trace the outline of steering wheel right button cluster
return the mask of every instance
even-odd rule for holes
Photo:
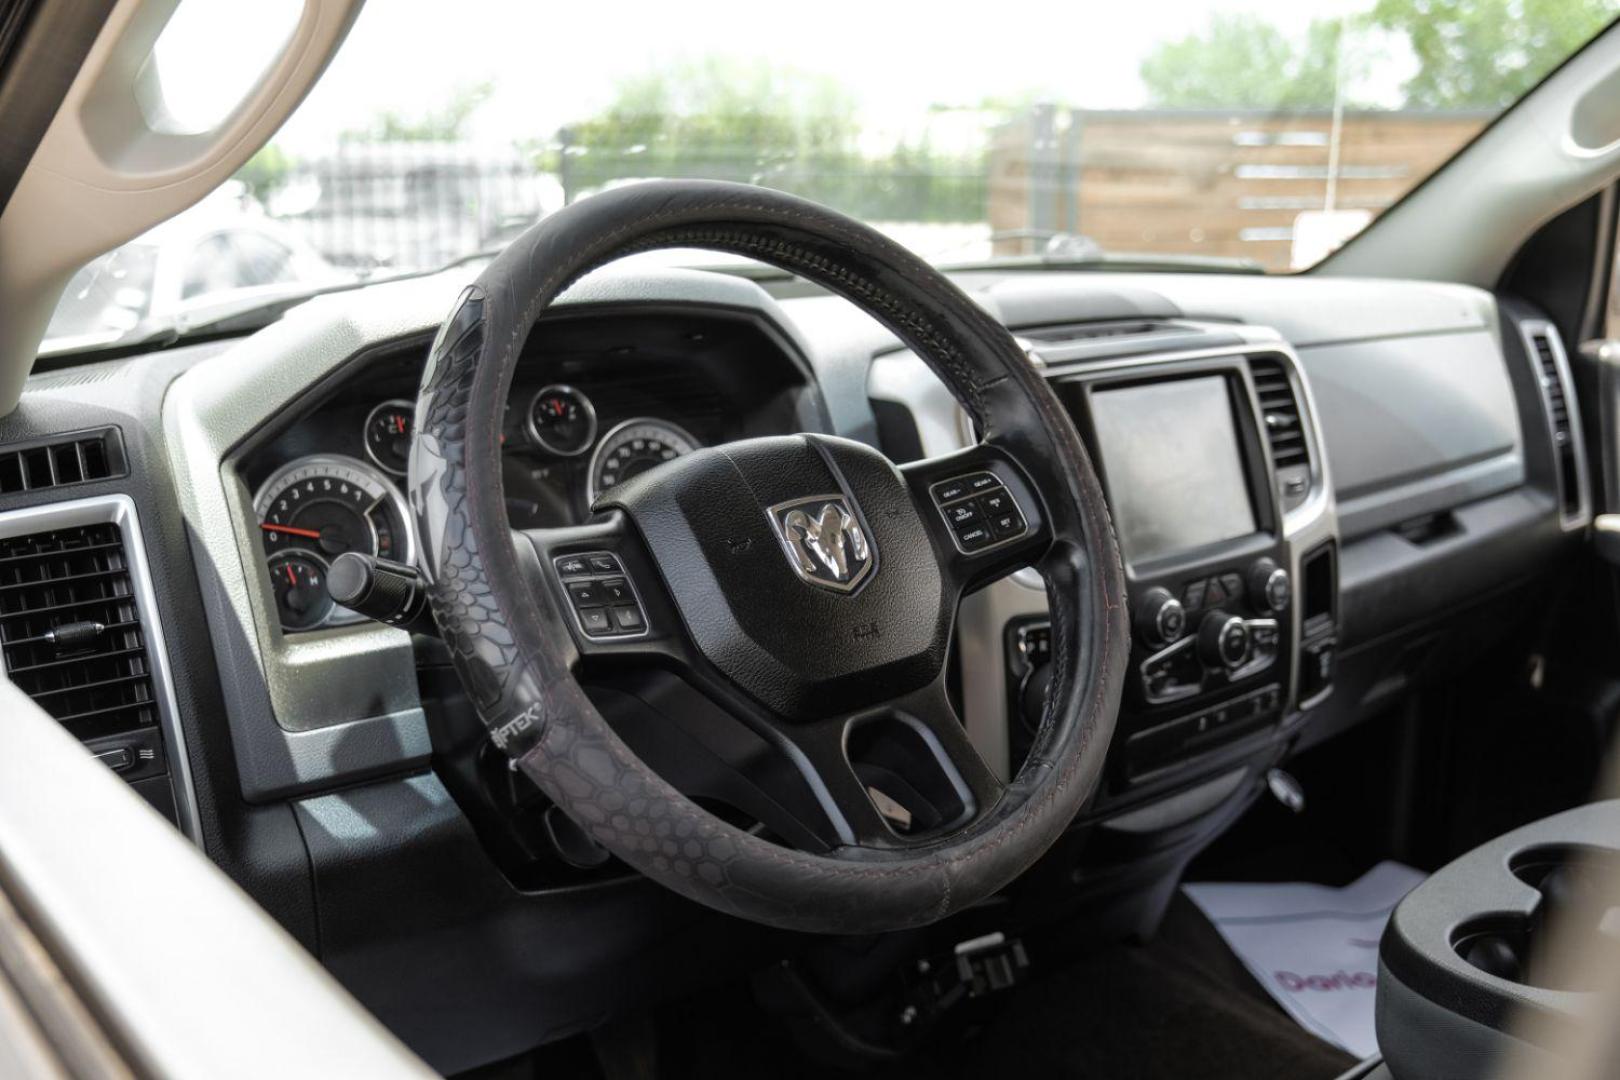
[[[638,636],[647,632],[647,622],[636,593],[615,556],[604,551],[556,557],[553,563],[566,591],[580,632],[591,640]]]
[[[1028,524],[1014,496],[992,472],[974,472],[936,483],[930,486],[930,496],[949,527],[958,550],[965,554],[976,554],[1024,536],[1028,531]]]

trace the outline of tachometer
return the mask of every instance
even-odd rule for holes
[[[531,401],[526,419],[528,432],[536,444],[551,453],[561,456],[575,456],[589,450],[597,435],[597,419],[593,405],[583,393],[569,386],[551,385],[541,389]]]
[[[645,417],[627,420],[617,425],[602,438],[591,459],[588,475],[588,501],[592,503],[603,493],[617,485],[656,466],[693,451],[700,445],[691,435],[675,425],[663,420]]]
[[[268,477],[253,499],[267,555],[274,565],[279,555],[302,552],[322,564],[349,550],[408,564],[415,563],[415,545],[406,503],[397,488],[377,468],[355,459],[336,455],[316,455],[295,460]],[[348,614],[340,607],[322,615],[323,622],[345,621]],[[306,629],[310,626],[289,626],[288,629]]]

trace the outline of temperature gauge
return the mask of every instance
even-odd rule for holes
[[[414,407],[409,401],[391,400],[378,405],[370,412],[365,423],[364,438],[367,453],[376,464],[390,473],[399,476],[406,475],[410,447]]]
[[[595,439],[597,431],[597,420],[594,408],[588,398],[578,390],[565,385],[551,385],[540,390],[531,401],[527,418],[528,432],[536,444],[553,454],[567,457],[579,455],[589,450]]]
[[[290,631],[307,630],[321,625],[331,613],[335,605],[326,588],[326,565],[315,556],[302,550],[287,550],[274,555],[268,563],[278,613],[282,629]]]

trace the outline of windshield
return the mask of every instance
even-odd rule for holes
[[[812,198],[873,224],[937,264],[1221,266],[1283,273],[1310,267],[1370,223],[1613,18],[1620,0],[1249,0],[1058,6],[1035,0],[933,9],[921,22],[914,6],[825,0],[805,19],[757,3],[558,5],[459,0],[449,18],[440,0],[371,2],[326,75],[277,136],[216,196],[140,240],[141,255],[100,260],[74,279],[44,347],[73,348],[87,340],[143,340],[324,287],[432,270],[494,250],[541,217],[594,192],[648,178],[709,177],[766,185]],[[234,57],[209,45],[221,23],[174,20],[166,34],[165,84],[208,99]],[[287,3],[182,0],[181,10],[212,9],[230,33],[273,39]],[[720,257],[684,252],[686,262],[718,263]]]

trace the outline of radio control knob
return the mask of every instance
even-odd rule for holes
[[[1281,614],[1287,610],[1291,601],[1291,582],[1287,571],[1280,567],[1271,558],[1261,558],[1250,567],[1246,582],[1250,599],[1257,610],[1267,614]]]
[[[1205,615],[1200,624],[1198,634],[1198,649],[1202,660],[1209,666],[1237,667],[1247,659],[1250,643],[1249,629],[1241,617],[1217,610]]]
[[[1166,588],[1154,587],[1144,593],[1138,606],[1137,628],[1144,641],[1151,646],[1158,646],[1172,643],[1180,639],[1186,629],[1186,614],[1182,604]]]

